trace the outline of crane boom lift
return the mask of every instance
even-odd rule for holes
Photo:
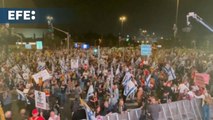
[[[187,19],[187,25],[190,26],[191,24],[190,20],[189,19],[190,17],[194,18],[194,19],[205,27],[212,32],[213,32],[213,28],[211,27],[206,23],[205,23],[203,19],[195,13],[193,12],[189,12],[187,16],[186,15]]]

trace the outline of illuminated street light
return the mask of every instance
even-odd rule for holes
[[[51,16],[47,16],[46,19],[49,20],[53,20],[53,17]]]
[[[56,30],[63,33],[67,35],[67,39],[66,37],[67,43],[67,48],[69,51],[69,46],[71,45],[69,45],[71,34],[70,36],[69,32],[63,30],[53,26],[52,22],[53,18],[52,16],[47,16],[46,18],[49,26],[51,30],[52,29],[53,30],[51,31]]]
[[[126,19],[126,17],[125,16],[121,16],[120,19],[120,21],[124,22]]]
[[[152,34],[153,35],[155,35],[154,31]]]
[[[119,19],[121,22],[121,34],[122,34],[124,30],[124,26],[123,28],[124,25],[124,21],[125,22],[127,18],[125,16],[121,16]]]
[[[144,44],[144,41],[142,41],[142,44]]]
[[[145,34],[147,33],[147,30],[143,30],[142,33]]]
[[[48,25],[51,25],[52,23],[53,17],[51,16],[47,16],[46,18],[48,22]]]

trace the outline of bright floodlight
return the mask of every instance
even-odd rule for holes
[[[51,16],[47,16],[46,19],[49,20],[53,20],[53,17]]]
[[[124,22],[125,20],[126,22],[126,17],[125,16],[121,16],[120,19],[120,21]]]
[[[147,33],[147,30],[144,30],[141,32],[146,33]]]

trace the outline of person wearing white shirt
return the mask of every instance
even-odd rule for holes
[[[54,111],[51,111],[50,114],[50,116],[48,120],[60,120],[60,116],[56,115],[55,115]]]

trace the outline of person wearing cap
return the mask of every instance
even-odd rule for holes
[[[46,120],[41,116],[43,115],[39,116],[39,113],[37,109],[34,109],[32,112],[32,118],[31,116],[29,120]]]

